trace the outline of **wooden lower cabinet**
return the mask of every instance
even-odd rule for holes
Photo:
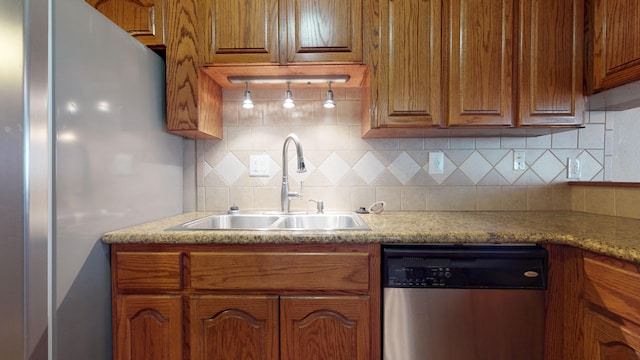
[[[203,360],[213,359],[312,360],[376,360],[380,358],[380,246],[376,244],[322,245],[158,245],[112,244],[114,360],[176,360],[180,359]]]
[[[191,353],[191,360],[228,359],[299,359],[369,360],[369,298],[365,296],[287,296],[280,297],[271,295],[195,295],[190,299]]]
[[[178,295],[119,295],[116,299],[116,311],[114,343],[114,359],[129,360],[177,360],[182,359],[182,297]]]
[[[547,294],[547,314],[545,359],[554,360],[640,360],[640,265],[568,246],[554,245],[546,245],[549,252],[549,288]]]
[[[585,360],[601,360],[605,359],[616,360],[635,360],[640,359],[640,327],[626,321],[618,322],[606,316],[591,310],[586,310],[584,316]]]
[[[369,298],[364,296],[306,297],[281,297],[280,308],[281,330],[281,359],[286,360],[302,359],[313,360],[331,359],[336,360],[369,360]]]
[[[228,359],[278,359],[279,346],[278,323],[278,297],[269,295],[193,295],[190,300],[190,330],[191,360]]]

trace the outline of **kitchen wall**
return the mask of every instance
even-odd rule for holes
[[[406,139],[360,139],[360,93],[358,89],[334,89],[337,105],[335,109],[323,109],[324,89],[293,89],[296,105],[291,111],[281,107],[284,89],[255,89],[251,90],[256,106],[251,110],[241,109],[242,89],[224,89],[224,140],[199,140],[195,142],[196,172],[196,191],[195,208],[200,211],[222,211],[235,204],[246,210],[279,210],[283,140],[291,132],[296,133],[302,141],[308,172],[296,174],[294,161],[289,161],[291,185],[295,190],[304,181],[304,199],[292,200],[292,210],[312,210],[316,207],[308,199],[323,199],[326,209],[351,210],[384,199],[389,210],[543,210],[572,209],[571,192],[566,179],[566,159],[575,156],[582,161],[582,181],[601,181],[611,178],[613,130],[605,112],[586,113],[585,128],[568,130],[530,129],[512,129],[498,137]],[[270,158],[270,175],[266,177],[249,177],[249,155],[267,154]],[[428,152],[443,151],[445,156],[445,173],[441,175],[428,175]],[[526,171],[513,171],[513,150],[524,150],[526,154]],[[293,159],[295,155],[292,145],[286,157]]]

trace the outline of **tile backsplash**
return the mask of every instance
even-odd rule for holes
[[[307,169],[306,173],[296,173],[294,146],[288,148],[290,187],[295,190],[304,182],[304,198],[291,201],[291,210],[314,210],[316,205],[310,199],[323,200],[327,210],[353,210],[383,199],[388,210],[534,210],[571,209],[571,192],[567,184],[567,157],[578,158],[582,163],[581,180],[602,181],[610,178],[611,147],[609,143],[613,137],[606,123],[604,113],[586,113],[585,127],[580,129],[515,129],[523,136],[515,136],[510,132],[498,137],[380,139],[360,139],[360,90],[333,88],[337,105],[335,109],[324,109],[324,90],[314,88],[300,89],[292,89],[297,107],[288,110],[281,107],[284,89],[251,89],[256,108],[249,110],[240,108],[243,90],[224,89],[224,140],[199,140],[195,141],[196,175],[196,209],[200,211],[224,211],[233,203],[245,210],[278,210],[280,206],[280,191],[283,141],[289,133],[297,134],[303,146]],[[265,155],[269,157],[269,177],[249,177],[249,155]],[[429,152],[444,152],[444,174],[428,174]],[[526,166],[524,171],[513,171],[513,154],[516,150],[525,152]]]

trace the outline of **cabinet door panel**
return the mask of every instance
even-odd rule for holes
[[[600,360],[604,359],[621,360],[635,360],[640,359],[640,328],[634,327],[630,324],[624,324],[616,322],[600,314],[586,308],[584,316],[584,331],[585,337],[584,360]]]
[[[323,62],[327,61],[336,62],[353,62],[358,63],[362,62],[362,0],[287,0],[287,9],[286,21],[281,21],[282,44],[287,44],[286,49],[287,53],[283,57],[289,62]]]
[[[147,46],[154,48],[163,48],[165,45],[164,32],[164,0],[85,0],[91,5],[134,37]]]
[[[511,125],[513,117],[513,103],[515,96],[513,89],[514,11],[514,4],[512,0],[450,0],[444,18],[449,20],[448,33],[445,38],[451,41],[448,45],[449,103],[448,125]]]
[[[369,360],[369,298],[364,296],[360,297],[281,297],[281,339],[282,360],[306,359]]]
[[[519,119],[521,125],[573,125],[582,123],[582,113],[584,109],[583,84],[583,30],[584,2],[580,0],[523,0],[520,6],[520,33],[519,90]]]
[[[191,298],[190,304],[191,320],[191,360],[222,359],[278,359],[278,296],[249,296],[231,295],[227,296],[201,295],[196,295]]]
[[[593,41],[592,60],[592,92],[596,92],[614,87],[640,79],[640,3],[636,0],[592,0],[593,12],[593,32],[591,41]]]
[[[278,0],[239,1],[235,0],[205,0],[203,12],[208,20],[202,20],[203,24],[211,24],[210,28],[204,28],[204,39],[206,48],[205,59],[206,64],[221,63],[278,63]]]
[[[405,127],[430,126],[440,121],[441,113],[441,22],[441,0],[401,0],[397,1],[381,1],[382,28],[381,55],[387,59],[380,62],[380,98],[389,100],[380,102],[380,112],[383,116],[378,125],[384,127]]]
[[[180,295],[119,295],[117,299],[117,305],[115,317],[116,337],[114,341],[114,359],[121,360],[178,360],[182,358],[182,300]]]

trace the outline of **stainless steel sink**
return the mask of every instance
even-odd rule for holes
[[[230,214],[218,214],[208,216],[185,223],[169,229],[170,230],[235,230],[258,231],[286,230],[299,231],[326,231],[349,230],[370,230],[369,226],[355,213],[347,212],[345,213],[305,214],[282,214],[260,213]]]

